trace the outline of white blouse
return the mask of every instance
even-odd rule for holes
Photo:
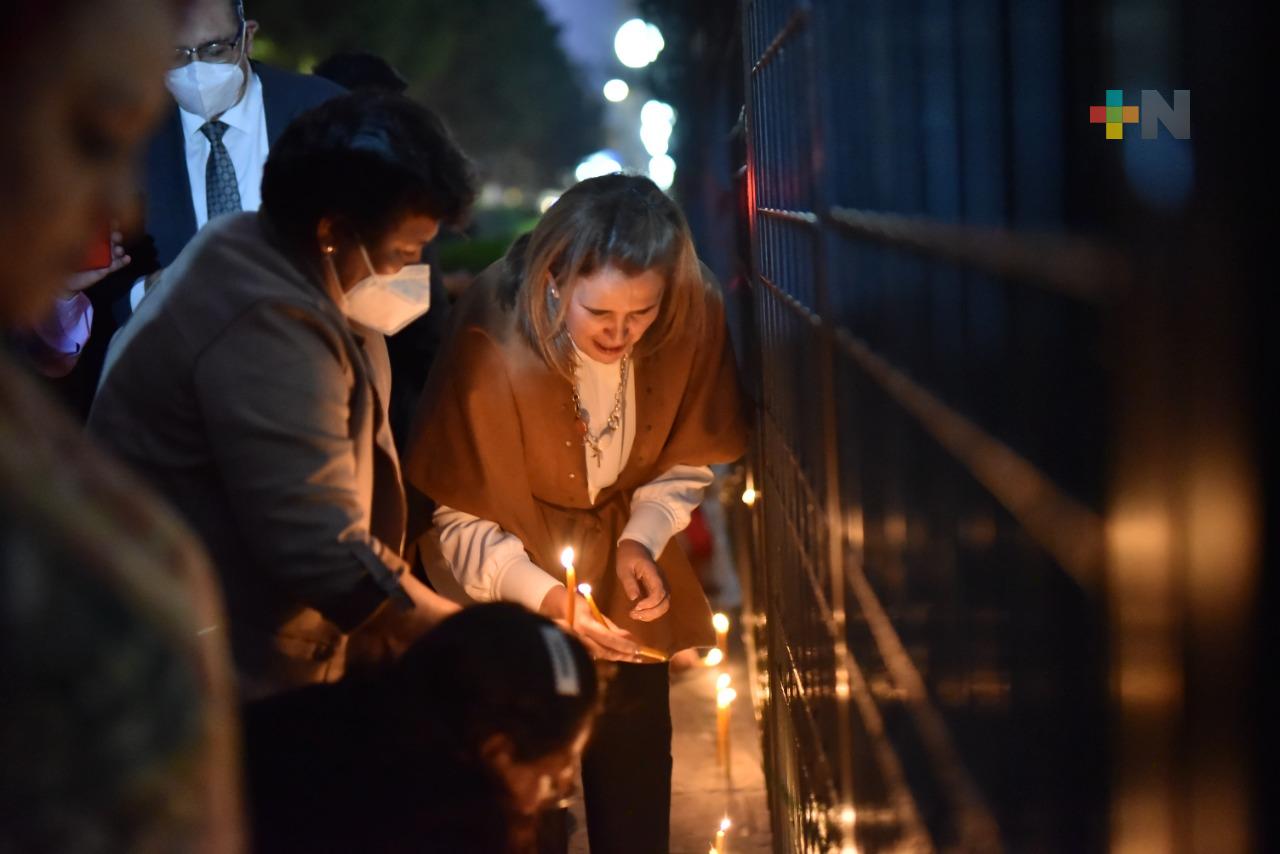
[[[549,590],[562,583],[532,562],[519,538],[492,522],[442,505],[436,509],[433,520],[439,532],[443,554],[466,593],[477,601],[512,600],[536,611]],[[685,528],[713,478],[711,468],[703,466],[675,466],[633,492],[630,518],[618,540],[631,539],[645,546],[655,556],[660,556],[674,535]],[[603,455],[598,466],[593,452],[584,445],[589,499],[594,504],[600,492],[615,482],[630,456],[635,436],[636,369],[633,363],[629,373],[619,429],[601,438],[599,445]],[[621,360],[610,364],[598,362],[577,349],[580,402],[590,415],[590,431],[594,436],[608,420],[621,378]]]

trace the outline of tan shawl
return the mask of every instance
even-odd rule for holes
[[[576,548],[578,580],[591,583],[601,610],[643,643],[670,652],[714,643],[708,604],[683,550],[673,541],[658,558],[671,592],[671,610],[655,623],[638,623],[628,616],[630,605],[614,571],[616,543],[628,519],[633,491],[676,465],[706,465],[734,461],[745,451],[746,427],[734,358],[726,332],[722,300],[714,283],[706,284],[707,322],[702,336],[678,335],[656,352],[634,361],[638,428],[631,454],[616,483],[600,492],[593,506],[588,497],[585,456],[572,404],[570,383],[540,360],[519,331],[510,298],[518,272],[509,257],[486,269],[458,303],[453,336],[435,365],[419,409],[404,470],[406,480],[438,503],[493,521],[520,538],[533,562],[558,579],[565,578],[557,556],[566,545]]]

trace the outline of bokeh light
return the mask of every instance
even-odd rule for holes
[[[626,82],[620,79],[615,78],[606,82],[603,87],[603,95],[608,101],[616,103],[624,101],[630,93],[630,88]]]
[[[670,155],[662,154],[651,159],[649,163],[649,176],[657,186],[664,190],[668,190],[673,185],[676,171],[676,163]]]
[[[578,165],[575,171],[575,177],[580,181],[621,171],[622,165],[618,158],[609,151],[598,151],[585,159]]]
[[[658,28],[640,19],[631,19],[622,25],[616,33],[614,45],[619,61],[631,68],[642,68],[653,62],[665,46],[665,42]]]

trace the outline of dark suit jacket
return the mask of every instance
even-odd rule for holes
[[[184,135],[179,112],[176,105],[148,146],[145,189],[146,197],[146,231],[154,239],[156,250],[156,268],[167,267],[196,232],[196,217],[190,191]],[[324,78],[297,74],[254,62],[253,67],[262,84],[269,147],[273,147],[283,131],[296,116],[344,92],[342,88]]]
[[[303,269],[278,249],[261,215],[242,213],[222,217],[202,230],[170,267],[113,346],[89,422],[89,431],[150,480],[184,515],[209,548],[223,583],[234,656],[246,696],[262,696],[287,687],[337,678],[343,671],[347,635],[391,599],[409,604],[398,580],[406,510],[397,457],[385,412],[391,374],[382,336],[349,322],[322,287],[320,271]]]
[[[169,265],[197,231],[180,116],[175,104],[148,145],[144,168],[145,218],[146,236],[128,247],[134,262],[88,291],[95,312],[93,332],[79,363],[67,377],[53,382],[56,391],[82,420],[86,417],[102,371],[106,348],[113,334],[130,316],[128,292],[139,277]],[[252,65],[262,84],[268,140],[272,147],[293,118],[343,92],[342,88],[323,78],[289,72],[256,62]]]

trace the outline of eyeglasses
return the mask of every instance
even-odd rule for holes
[[[235,37],[229,40],[217,40],[208,42],[194,48],[176,47],[171,58],[171,68],[179,68],[197,60],[205,62],[228,64],[236,62],[241,58],[238,48],[242,45],[246,30],[246,23],[242,21],[240,29]]]

